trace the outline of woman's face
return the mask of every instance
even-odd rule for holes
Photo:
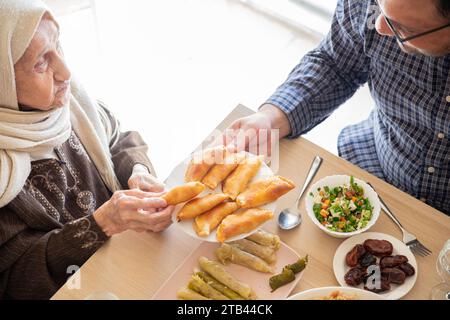
[[[59,31],[55,23],[45,15],[40,23],[32,40],[24,55],[19,60],[15,65],[16,85],[17,96],[19,104],[22,110],[49,110],[67,105],[70,95],[70,82],[71,74],[65,63],[63,55],[59,45]]]

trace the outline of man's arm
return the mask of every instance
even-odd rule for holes
[[[267,114],[276,127],[281,125],[280,138],[284,134],[292,138],[305,133],[327,118],[334,110],[353,95],[357,89],[367,81],[369,75],[370,61],[364,52],[364,44],[363,31],[365,27],[368,1],[339,0],[330,31],[318,47],[304,56],[299,64],[293,69],[285,83],[284,82],[259,110]],[[275,109],[282,110],[286,117],[285,120]],[[290,124],[286,130],[286,118]]]
[[[279,130],[279,139],[283,138],[291,134],[291,127],[288,116],[279,108],[271,104],[265,104],[260,107],[259,112],[268,118],[270,122],[270,128]]]

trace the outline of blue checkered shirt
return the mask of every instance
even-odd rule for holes
[[[352,96],[359,87],[367,83],[376,104],[368,119],[360,123],[346,127],[338,136],[338,150],[340,156],[447,214],[450,213],[450,56],[432,57],[406,54],[402,51],[394,38],[379,35],[374,27],[376,7],[375,1],[339,0],[330,31],[317,48],[305,55],[286,80],[267,101],[283,110],[288,117],[292,129],[291,138],[304,134],[328,117],[335,109]]]

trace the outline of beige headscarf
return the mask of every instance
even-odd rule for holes
[[[109,121],[105,113],[89,96],[75,80],[71,81],[71,93],[70,105],[55,110],[23,112],[19,110],[15,81],[14,64],[22,57],[30,43],[43,16],[49,10],[44,3],[39,0],[0,0],[0,208],[6,205],[14,199],[22,189],[30,173],[32,156],[37,154],[50,153],[55,147],[64,143],[69,137],[72,129],[75,131],[105,183],[112,192],[120,189],[120,184],[115,174],[109,150],[109,143],[112,132]]]

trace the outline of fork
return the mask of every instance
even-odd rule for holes
[[[387,206],[380,196],[378,195],[380,202],[381,207],[386,214],[394,221],[401,230],[403,234],[403,241],[410,249],[413,253],[424,257],[430,255],[432,251],[425,247],[417,238],[417,237],[412,234],[405,229],[401,223]],[[374,189],[372,185],[369,182],[368,184]]]

